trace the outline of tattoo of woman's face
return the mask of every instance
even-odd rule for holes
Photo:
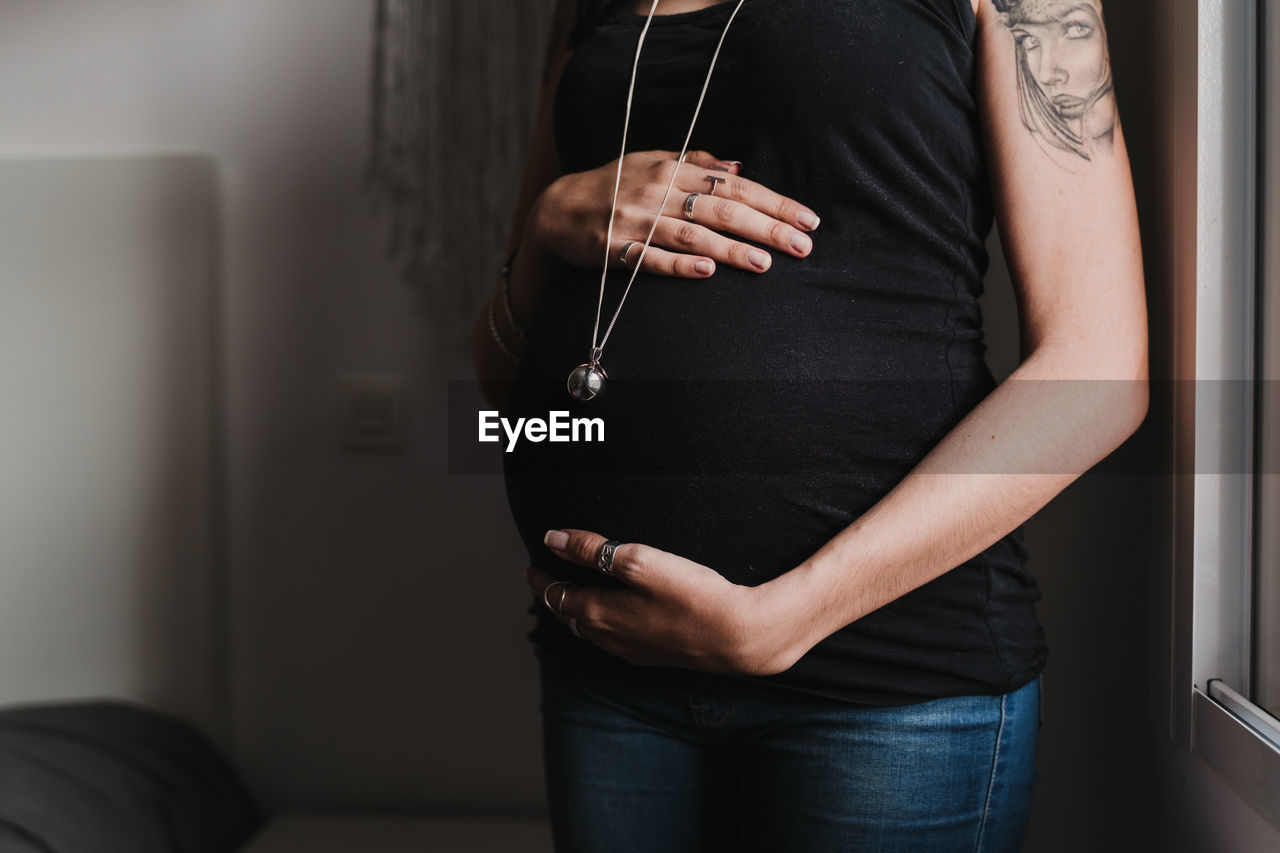
[[[1014,40],[1021,119],[1026,128],[1045,144],[1091,161],[1099,151],[1110,151],[1116,122],[1110,65],[1100,0],[993,0]]]

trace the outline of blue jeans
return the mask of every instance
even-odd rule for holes
[[[894,707],[857,706],[825,698],[751,688],[706,690],[678,684],[649,672],[580,659],[535,645],[540,672],[545,776],[556,853],[842,853],[854,851],[929,853],[1019,851],[1029,816],[1040,713],[1040,679],[1003,696],[965,696]]]

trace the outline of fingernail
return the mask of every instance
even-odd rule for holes
[[[801,226],[811,231],[816,229],[820,222],[820,218],[811,211],[805,210],[798,213],[797,220]]]
[[[812,249],[812,240],[808,237],[797,232],[793,234],[790,240],[790,244],[795,251],[801,254],[806,254]]]
[[[714,265],[711,261],[705,260],[700,260],[695,263],[694,268],[699,274],[706,275],[711,275],[714,271]]]
[[[742,167],[742,161],[731,160],[729,161],[721,161],[730,166],[735,166]]]
[[[759,251],[750,251],[748,257],[749,262],[760,270],[767,270],[770,265],[770,258],[766,253]]]
[[[548,530],[544,537],[544,543],[553,550],[562,550],[568,543],[569,539],[569,535],[561,530]]]

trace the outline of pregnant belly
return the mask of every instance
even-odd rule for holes
[[[586,528],[623,541],[640,541],[709,565],[736,583],[758,584],[793,568],[882,497],[925,455],[962,415],[957,396],[971,398],[984,379],[980,354],[959,372],[951,332],[861,322],[849,299],[832,290],[798,283],[718,274],[719,283],[638,278],[605,350],[604,364],[611,377],[604,395],[586,404],[573,401],[565,389],[565,378],[588,352],[599,284],[583,275],[565,282],[534,326],[507,417],[547,417],[553,410],[604,421],[603,443],[520,443],[505,456],[507,493],[514,519],[535,563],[568,578],[576,571],[550,556],[540,542],[547,528]],[[614,304],[607,301],[601,327],[606,327]]]

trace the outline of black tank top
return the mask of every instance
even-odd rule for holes
[[[568,268],[531,328],[508,417],[545,417],[556,409],[605,421],[603,444],[521,442],[505,458],[509,505],[534,564],[574,583],[601,584],[609,579],[554,558],[541,543],[547,528],[584,527],[618,540],[643,542],[708,565],[736,583],[758,585],[798,565],[882,498],[996,384],[986,364],[979,304],[993,214],[974,91],[974,16],[968,0],[746,0],[727,35],[690,146],[744,162],[742,174],[808,206],[822,217],[811,255],[800,260],[774,250],[772,268],[762,276],[721,265],[707,281],[638,275],[604,352],[609,387],[598,400],[578,404],[565,391],[565,376],[589,354],[601,270]],[[860,704],[906,704],[943,696],[1003,693],[1026,684],[1043,668],[1047,652],[1033,607],[1039,596],[1018,528],[960,566],[831,635],[785,672],[765,677],[711,675],[675,668],[649,668],[672,678],[812,693]],[[553,129],[565,172],[594,169],[618,157],[629,76],[643,20],[630,0],[606,1],[584,23],[557,91]],[[641,57],[627,150],[680,150],[712,53],[736,0],[692,12],[655,17]],[[627,667],[632,665],[574,636],[537,602],[533,642]],[[601,331],[611,315],[630,273],[613,270],[607,286]]]

